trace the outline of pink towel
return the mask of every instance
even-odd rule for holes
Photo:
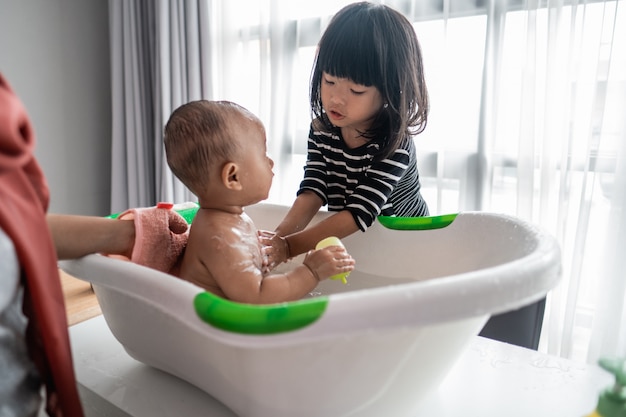
[[[134,220],[136,234],[134,246],[130,261],[161,271],[178,275],[178,267],[187,242],[189,231],[189,226],[182,216],[172,209],[174,204],[168,203],[160,203],[155,207],[130,209],[119,215],[117,219]]]

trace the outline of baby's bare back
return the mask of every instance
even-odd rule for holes
[[[256,228],[251,220],[245,213],[237,214],[214,210],[200,209],[193,221],[187,245],[181,267],[180,277],[218,295],[228,298],[232,298],[232,294],[244,290],[251,285],[258,285],[262,279],[262,254]]]

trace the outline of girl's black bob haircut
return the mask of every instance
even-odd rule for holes
[[[319,42],[311,77],[310,99],[313,116],[321,118],[328,127],[332,126],[322,109],[321,94],[322,73],[326,72],[332,76],[349,79],[356,83],[367,86],[375,86],[380,92],[385,104],[368,130],[362,133],[364,137],[380,142],[380,152],[379,157],[383,158],[394,152],[404,140],[423,131],[426,125],[429,107],[427,91],[424,78],[421,51],[413,25],[401,14],[388,6],[366,2],[361,2],[348,5],[339,11],[331,20]]]

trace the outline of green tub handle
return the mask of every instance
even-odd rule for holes
[[[197,213],[199,209],[199,205],[196,205],[198,206],[185,208],[178,210],[176,210],[185,220],[188,224],[191,224],[193,219]]]
[[[199,210],[199,206],[196,202],[194,205],[180,209],[175,209],[176,212],[181,215],[188,224],[191,224],[193,219]],[[117,219],[123,212],[118,212],[105,216],[106,218]]]
[[[217,328],[231,332],[252,335],[274,334],[296,330],[307,326],[318,320],[324,312],[328,303],[328,297],[324,296],[282,303],[257,305],[234,302],[208,292],[201,292],[194,297],[194,307],[197,314],[203,321]]]
[[[454,213],[455,214],[449,214],[421,217],[409,217],[387,216],[378,216],[378,221],[386,228],[397,230],[427,230],[443,228],[449,225],[454,221],[458,214]]]

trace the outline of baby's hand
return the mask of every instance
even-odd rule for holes
[[[273,232],[259,229],[258,234],[259,241],[262,247],[263,260],[262,269],[265,275],[281,263],[287,261],[289,257],[289,249],[286,240],[282,237]]]
[[[303,264],[309,268],[318,280],[322,280],[338,274],[354,271],[355,261],[342,246],[330,246],[322,249],[309,251],[305,257]]]

